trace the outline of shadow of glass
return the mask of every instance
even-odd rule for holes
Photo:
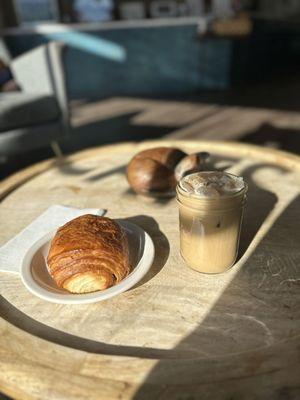
[[[241,232],[238,257],[238,261],[244,255],[263,223],[277,202],[278,198],[275,194],[257,185],[252,178],[255,172],[264,167],[270,167],[270,164],[257,164],[246,169],[241,173],[248,186],[247,200],[245,207]],[[282,173],[287,172],[283,168],[272,166],[272,169]]]
[[[189,365],[190,370],[186,372],[191,384],[174,385],[162,383],[162,375],[168,380],[168,375],[172,375],[171,369],[167,371],[163,359],[156,365],[134,397],[135,400],[153,399],[160,398],[189,399],[244,398],[246,388],[250,399],[255,393],[258,398],[279,398],[283,388],[287,398],[293,398],[293,389],[298,380],[298,376],[291,367],[297,361],[297,339],[299,331],[296,321],[299,314],[299,283],[300,279],[298,266],[300,262],[299,233],[299,226],[293,222],[300,219],[300,196],[298,195],[287,207],[274,223],[248,259],[237,273],[199,326],[173,349],[178,354],[195,354]],[[203,355],[196,361],[200,348]],[[276,350],[279,344],[285,351]],[[186,362],[179,359],[178,364]],[[205,370],[206,378],[201,374]]]

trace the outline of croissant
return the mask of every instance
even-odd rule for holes
[[[110,218],[103,217],[87,214],[74,219],[58,229],[51,243],[47,259],[48,266],[50,274],[56,283],[58,287],[63,288],[73,293],[87,293],[106,289],[116,284],[126,277],[130,272],[128,244],[126,234],[122,227]]]

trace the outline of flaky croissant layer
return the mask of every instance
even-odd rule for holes
[[[126,234],[122,227],[110,218],[87,214],[72,220],[59,229],[52,240],[47,260],[50,274],[56,283],[58,287],[63,288],[73,293],[87,293],[105,289],[116,284],[126,277],[130,272],[128,243]]]

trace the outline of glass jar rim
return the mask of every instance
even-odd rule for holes
[[[180,183],[188,176],[194,175],[202,173],[209,173],[218,172],[231,177],[238,178],[240,177],[231,173],[220,171],[198,171],[200,172],[195,172],[191,174],[189,174],[180,179],[181,180],[177,183],[176,190],[176,194],[180,193],[183,197],[189,198],[196,199],[205,203],[216,201],[220,201],[220,199],[225,200],[231,199],[235,197],[237,197],[242,194],[246,194],[248,190],[248,186],[246,182],[243,180],[244,186],[236,192],[232,193],[225,193],[223,194],[219,197],[205,197],[195,193],[189,192],[183,189]]]
[[[207,202],[220,201],[220,199],[225,200],[231,199],[237,197],[238,197],[242,194],[246,194],[248,191],[248,185],[244,182],[244,187],[239,190],[238,192],[225,194],[220,196],[221,197],[206,197],[198,195],[195,193],[190,193],[181,188],[178,183],[176,187],[176,192],[183,196],[183,197],[188,198],[196,199],[200,201]]]

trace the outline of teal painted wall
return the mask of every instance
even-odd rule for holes
[[[154,96],[178,94],[190,92],[196,92],[202,89],[224,89],[230,86],[230,76],[232,44],[229,40],[210,40],[200,41],[197,36],[197,25],[193,23],[184,25],[101,29],[87,31],[75,30],[50,33],[28,33],[20,35],[6,35],[6,41],[14,56],[50,40],[60,40],[69,44],[66,56],[66,64],[68,87],[70,98],[99,98],[117,95],[133,95]]]

